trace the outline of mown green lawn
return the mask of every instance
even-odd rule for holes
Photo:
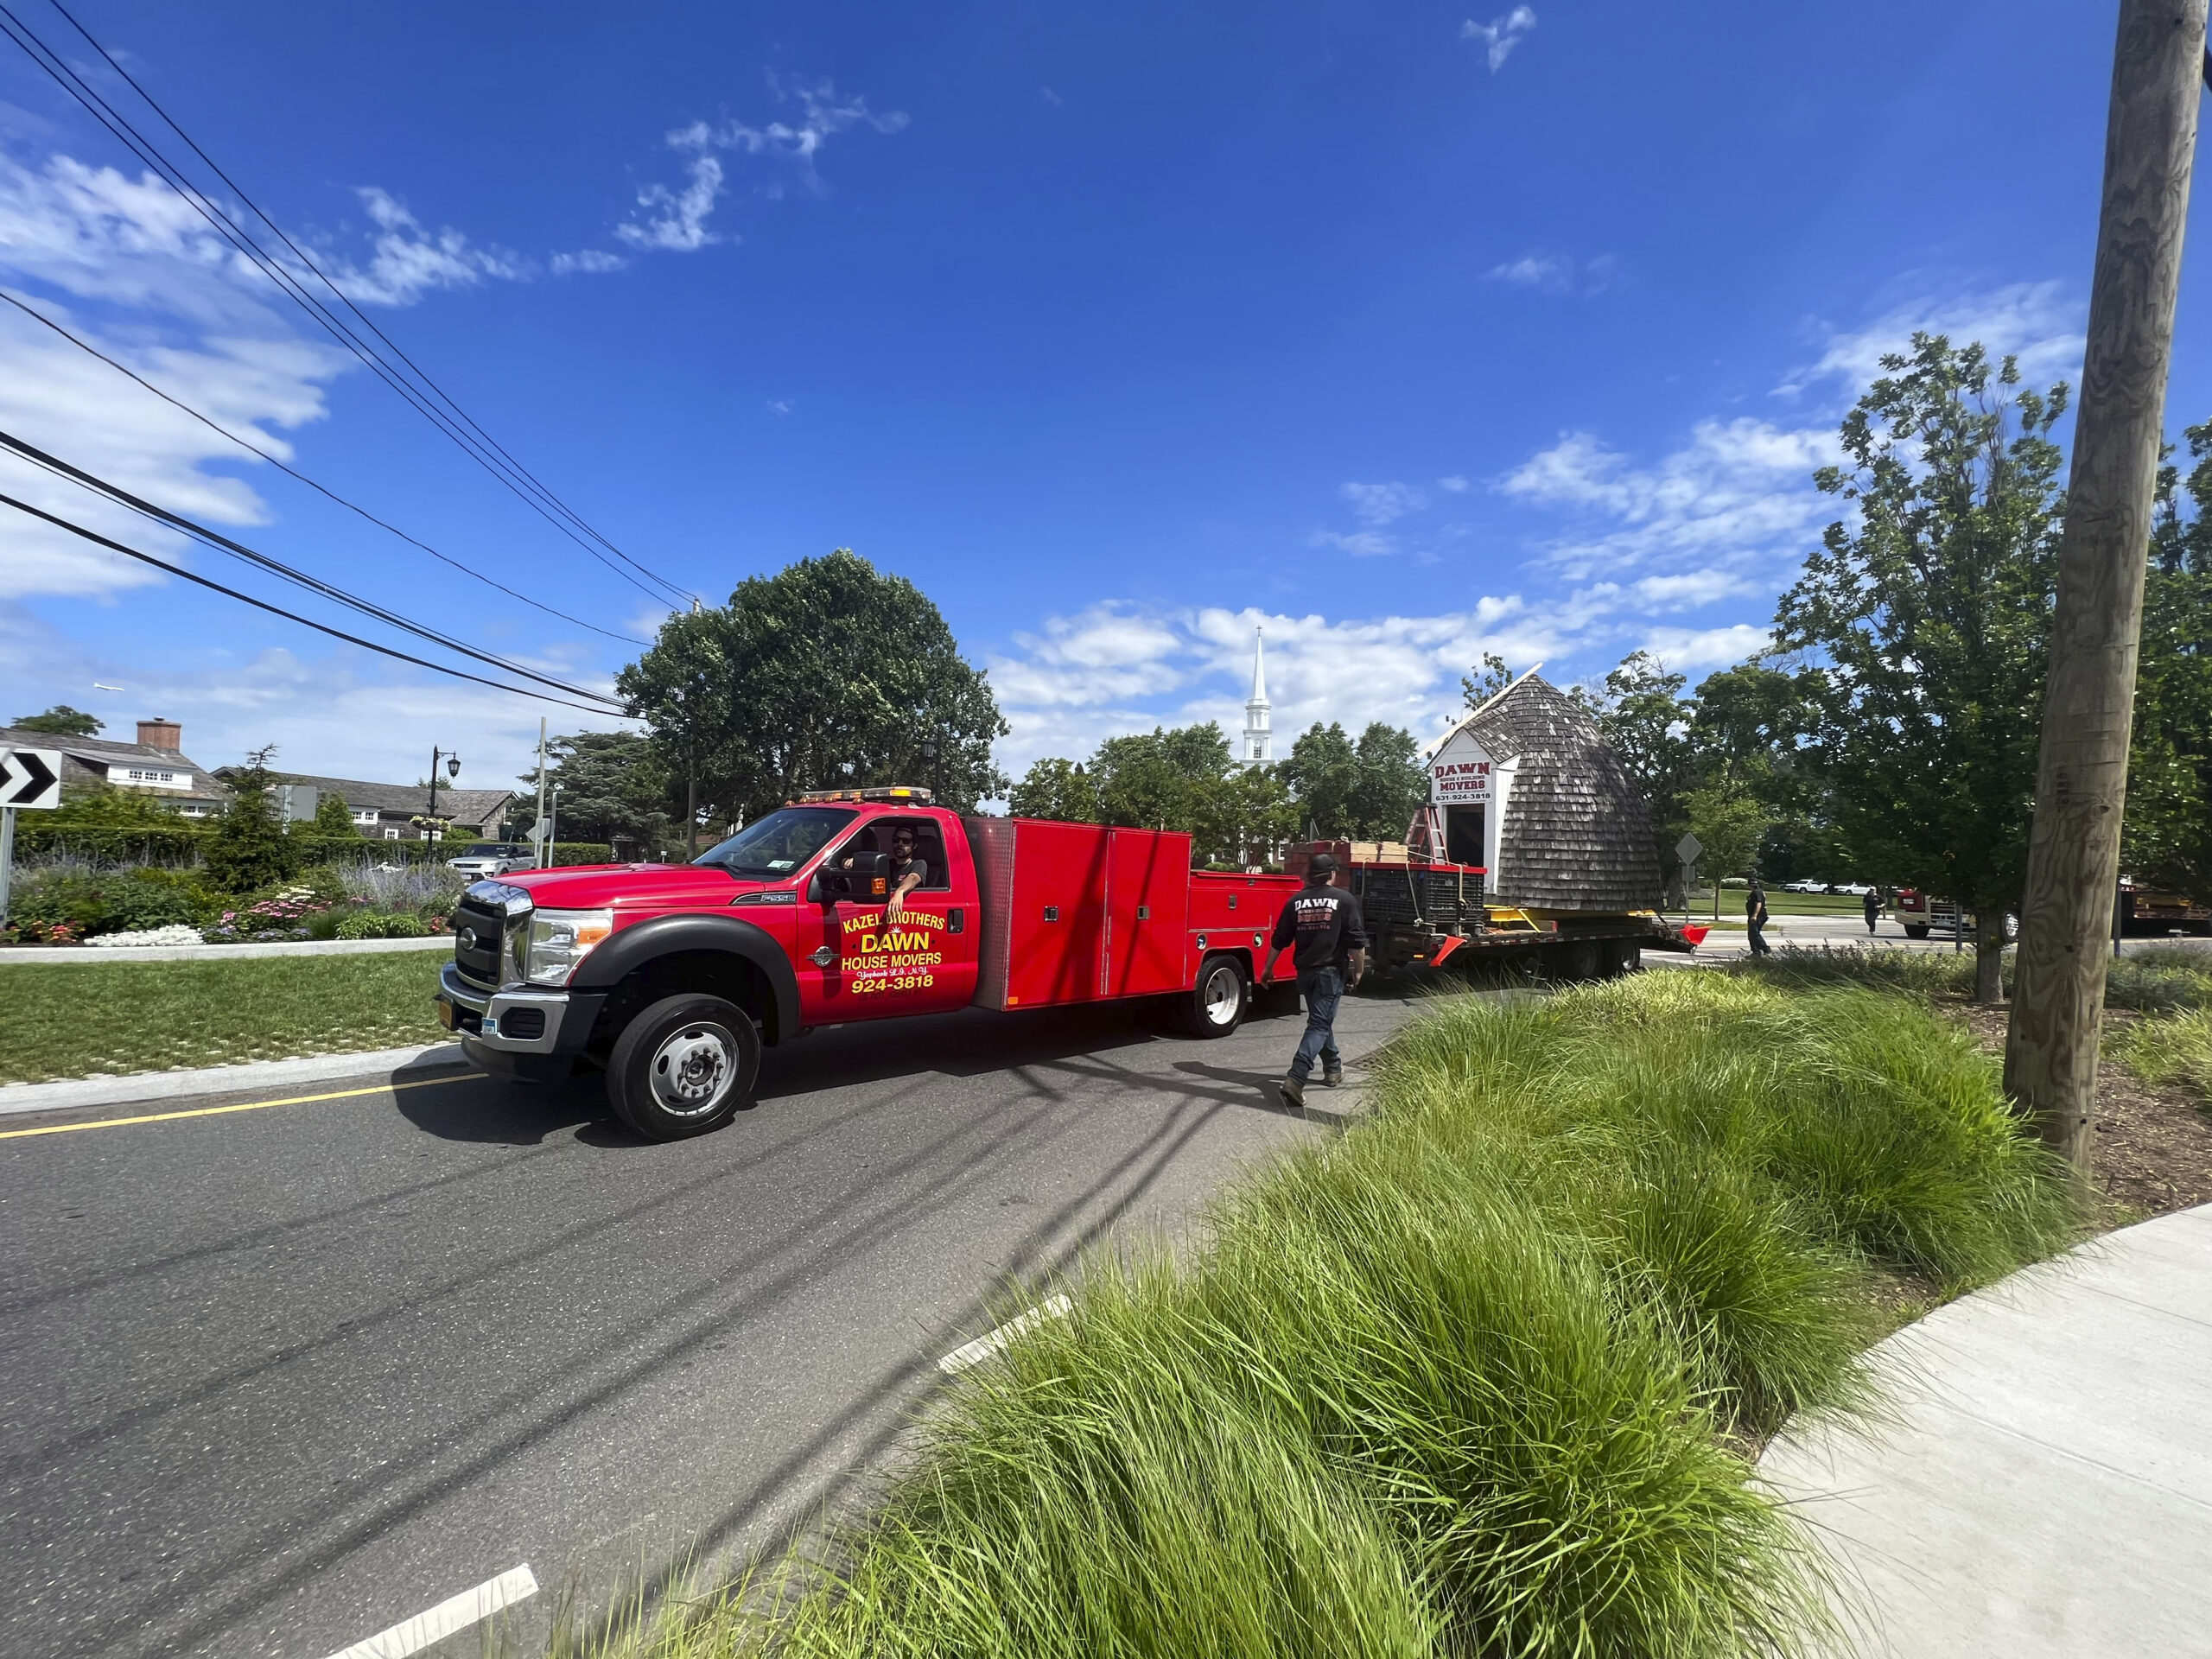
[[[0,1084],[169,1070],[390,1047],[442,1039],[431,1000],[443,955],[424,952],[203,961],[0,965]]]

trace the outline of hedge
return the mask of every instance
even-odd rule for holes
[[[31,813],[18,816],[16,844],[17,855],[67,852],[105,863],[131,863],[183,867],[198,865],[213,826],[196,825],[173,829],[92,829],[81,826],[38,824]],[[302,834],[295,836],[311,863],[372,855],[376,861],[413,864],[454,857],[472,841],[456,836],[442,842]],[[570,865],[614,861],[614,850],[607,843],[556,843],[554,863]]]

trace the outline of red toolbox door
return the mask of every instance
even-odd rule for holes
[[[1106,948],[1101,995],[1111,998],[1156,995],[1185,988],[1184,937],[1188,916],[1192,839],[1188,835],[1117,828],[1112,831],[1109,855]]]

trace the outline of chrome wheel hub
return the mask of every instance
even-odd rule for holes
[[[1234,971],[1225,969],[1217,970],[1208,978],[1205,995],[1205,1014],[1210,1023],[1218,1026],[1226,1026],[1234,1020],[1238,1012],[1242,989],[1237,976]]]
[[[652,1058],[650,1071],[652,1090],[660,1108],[679,1117],[698,1116],[715,1109],[727,1096],[735,1080],[737,1047],[730,1033],[720,1025],[702,1022],[683,1026],[664,1039]]]

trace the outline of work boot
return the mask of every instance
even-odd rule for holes
[[[1302,1109],[1305,1103],[1304,1080],[1294,1075],[1287,1074],[1281,1082],[1280,1087],[1284,1098],[1292,1105]]]
[[[1335,1087],[1342,1084],[1344,1074],[1343,1066],[1340,1060],[1324,1060],[1323,1080],[1325,1086]]]

